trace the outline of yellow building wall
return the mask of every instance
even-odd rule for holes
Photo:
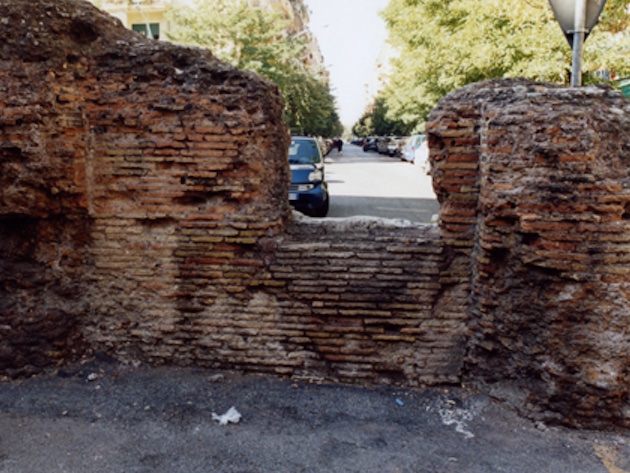
[[[164,4],[156,2],[152,4],[128,5],[112,2],[102,2],[100,8],[119,19],[126,28],[133,29],[133,25],[146,25],[159,24],[159,39],[165,39],[169,28],[168,22],[166,19],[166,13],[167,9]]]

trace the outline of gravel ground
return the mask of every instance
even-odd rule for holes
[[[522,418],[504,404],[461,388],[424,389],[370,388],[314,384],[267,377],[189,369],[132,367],[109,361],[92,361],[26,380],[0,382],[0,473],[195,472],[280,472],[443,473],[455,472],[562,473],[630,473],[630,433],[626,431],[606,432],[579,431],[547,426]],[[212,414],[222,415],[232,406],[241,414],[240,422],[221,425]]]

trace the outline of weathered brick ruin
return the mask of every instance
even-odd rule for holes
[[[605,88],[564,89],[519,80],[490,82],[470,86],[448,96],[432,113],[429,128],[435,187],[441,202],[441,235],[470,265],[470,335],[465,371],[468,378],[497,382],[508,379],[517,380],[534,401],[564,415],[570,422],[595,424],[612,420],[628,425],[630,416],[630,222],[628,218],[630,205],[630,104],[618,93]]]
[[[290,212],[285,190],[289,177],[285,162],[277,157],[286,154],[286,135],[281,120],[281,104],[276,88],[251,74],[237,71],[201,50],[186,49],[143,39],[86,2],[76,1],[0,2],[0,108],[0,141],[2,240],[2,339],[0,362],[3,370],[27,372],[51,361],[80,353],[88,346],[118,337],[120,330],[142,343],[154,343],[161,333],[173,333],[198,313],[197,303],[234,290],[234,279],[244,284],[258,269],[249,255],[258,238],[281,229]],[[197,278],[208,278],[212,287],[198,291]],[[155,300],[168,300],[165,308]]]
[[[573,425],[630,425],[628,325],[628,214],[629,106],[619,93],[599,88],[569,90],[521,81],[486,82],[468,87],[446,97],[434,111],[428,125],[436,191],[441,202],[440,227],[374,219],[311,219],[292,216],[288,203],[287,131],[282,123],[282,103],[274,85],[217,61],[209,52],[146,40],[81,0],[0,1],[0,374],[23,376],[100,351],[126,361],[234,369],[346,382],[397,383],[411,386],[472,381],[516,384],[534,405]]]

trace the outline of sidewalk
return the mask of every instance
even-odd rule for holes
[[[496,472],[519,473],[626,473],[630,471],[630,433],[577,431],[547,426],[520,418],[507,407],[483,396],[458,388],[417,390],[390,388],[367,388],[299,383],[272,378],[188,369],[132,367],[101,361],[93,361],[34,379],[0,382],[0,473],[125,473],[320,472],[403,473]],[[239,422],[221,426],[211,414],[223,414],[233,405],[242,416]]]

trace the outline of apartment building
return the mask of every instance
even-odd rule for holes
[[[303,0],[248,0],[249,6],[282,12],[290,21],[290,25],[288,34],[294,37],[300,37],[305,41],[307,50],[304,59],[304,66],[312,70],[318,70],[323,73],[324,72],[324,59],[322,55],[317,40],[310,30],[309,25],[310,19],[309,10]]]
[[[165,34],[168,30],[168,23],[166,19],[166,13],[170,5],[169,0],[91,0],[96,6],[121,20],[122,23],[128,28],[141,33],[154,39],[165,39]]]
[[[166,39],[169,28],[167,13],[173,4],[173,0],[91,0],[96,6],[116,17],[128,28],[155,39]],[[309,11],[303,0],[246,0],[250,7],[279,12],[291,22],[286,34],[294,38],[301,37],[306,43],[306,53],[302,59],[305,68],[322,72],[324,61],[317,40],[309,29]]]

